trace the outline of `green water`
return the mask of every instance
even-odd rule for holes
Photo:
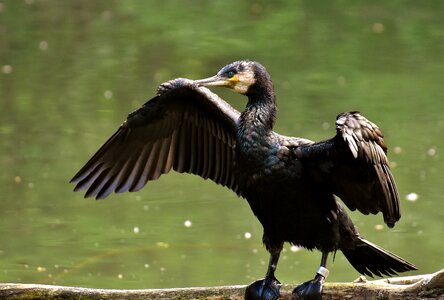
[[[151,288],[248,283],[264,275],[268,256],[261,243],[261,228],[245,202],[226,189],[194,176],[171,173],[150,184],[140,192],[114,195],[104,201],[84,200],[81,193],[73,193],[68,181],[104,141],[115,131],[126,115],[151,97],[161,82],[177,77],[201,78],[210,76],[226,63],[245,58],[259,61],[267,67],[274,80],[279,106],[276,130],[286,135],[301,136],[316,140],[333,136],[335,116],[342,111],[359,110],[381,127],[385,134],[402,202],[403,217],[394,230],[378,229],[383,217],[352,213],[352,217],[365,237],[417,264],[420,273],[432,272],[444,267],[442,252],[444,247],[444,138],[444,1],[244,1],[40,1],[0,1],[0,282],[48,283],[109,288]],[[320,261],[319,252],[291,251],[287,244],[278,268],[277,277],[284,283],[301,282],[312,277]],[[339,252],[333,264],[330,259],[331,281],[350,281],[359,276]],[[213,89],[241,110],[245,99],[228,91]],[[405,199],[411,192],[418,195],[416,202]]]

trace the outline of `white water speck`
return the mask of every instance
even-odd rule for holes
[[[417,201],[419,196],[415,193],[413,192],[406,195],[406,200],[413,202]]]
[[[250,239],[252,236],[253,235],[249,232],[245,232],[244,234],[244,238],[246,239]]]
[[[48,50],[48,42],[44,40],[40,42],[39,45],[40,50],[44,51]]]
[[[384,229],[384,225],[380,224],[376,224],[374,227],[376,231],[377,229],[379,231]]]
[[[427,150],[427,154],[430,156],[435,156],[436,154],[436,148],[431,148]]]
[[[104,97],[108,100],[112,98],[113,94],[112,91],[108,90],[107,89],[104,93]]]
[[[159,242],[156,243],[157,246],[161,248],[169,248],[169,244],[164,242],[159,241]]]
[[[192,222],[189,220],[187,220],[184,222],[184,226],[187,228],[188,228],[192,226]]]
[[[297,252],[301,250],[302,248],[295,245],[293,245],[290,247],[290,251],[293,252]]]
[[[11,74],[13,70],[13,67],[10,65],[4,65],[2,68],[2,72],[5,74]]]
[[[46,268],[44,267],[38,266],[37,269],[38,272],[46,272]]]

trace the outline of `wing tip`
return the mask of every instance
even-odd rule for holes
[[[83,174],[85,173],[80,171],[74,175],[69,181],[70,184],[76,184],[80,182],[80,181],[86,177],[86,174]]]

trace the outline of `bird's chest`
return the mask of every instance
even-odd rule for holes
[[[276,179],[285,175],[287,163],[287,158],[285,154],[285,150],[269,133],[260,133],[254,130],[244,131],[244,134],[238,138],[236,149],[237,153],[236,154],[237,158],[236,163],[239,169],[243,174],[249,176],[242,176],[248,179],[249,186],[250,184],[256,185],[261,182],[265,182],[272,178]]]

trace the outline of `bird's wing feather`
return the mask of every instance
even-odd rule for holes
[[[170,82],[166,90],[161,90],[158,95],[146,103],[140,108],[129,115],[127,119],[120,127],[73,178],[71,182],[76,184],[75,191],[86,190],[85,197],[95,196],[98,200],[104,198],[113,192],[137,191],[143,187],[148,181],[157,179],[161,175],[169,172],[172,168],[177,171],[195,174],[227,187],[239,194],[237,182],[234,176],[232,168],[235,151],[235,130],[240,113],[223,100],[205,88],[193,86],[189,80],[180,79]]]
[[[352,211],[356,209],[365,214],[382,212],[386,223],[391,227],[400,219],[399,197],[396,185],[392,175],[386,155],[387,149],[383,139],[383,135],[377,125],[369,121],[358,112],[341,113],[337,118],[336,123],[337,135],[329,140],[319,142],[297,148],[295,152],[298,158],[309,164],[308,172],[316,179],[327,183],[332,192],[341,198]]]

